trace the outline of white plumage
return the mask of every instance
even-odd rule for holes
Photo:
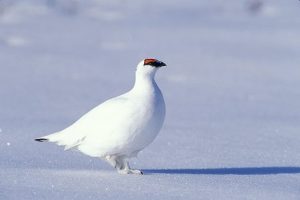
[[[141,170],[136,170],[130,169],[128,161],[131,157],[136,156],[138,152],[143,149],[153,141],[162,127],[165,116],[165,104],[163,96],[155,81],[155,74],[159,67],[166,66],[164,63],[155,59],[145,59],[139,63],[137,67],[134,87],[128,92],[124,94],[108,100],[91,110],[83,116],[71,126],[59,132],[35,139],[38,141],[48,141],[57,143],[59,145],[64,145],[65,149],[76,148],[85,154],[94,157],[103,158],[114,167],[122,174],[142,174]]]

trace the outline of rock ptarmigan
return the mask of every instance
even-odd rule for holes
[[[129,159],[135,156],[155,139],[163,124],[165,116],[165,104],[163,96],[155,81],[155,75],[158,69],[166,64],[156,59],[145,59],[138,64],[135,76],[135,82],[134,86],[129,92],[111,99],[107,100],[84,115],[72,125],[61,131],[42,137],[34,140],[41,142],[47,141],[56,143],[65,146],[65,150],[75,148],[87,155],[101,158],[117,169],[120,174],[144,174],[139,170],[131,169],[129,165]]]

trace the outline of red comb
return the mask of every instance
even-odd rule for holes
[[[145,59],[144,61],[144,65],[145,65],[158,61],[156,59],[150,58],[149,59]]]

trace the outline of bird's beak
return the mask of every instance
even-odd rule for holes
[[[160,67],[167,66],[164,62],[160,61],[156,61],[155,66],[156,67]]]
[[[168,66],[163,62],[161,62],[161,66]]]

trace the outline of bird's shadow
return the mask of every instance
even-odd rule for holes
[[[295,167],[289,166],[285,167],[274,166],[270,167],[245,167],[223,168],[216,168],[198,169],[194,168],[172,169],[145,169],[142,171],[146,174],[177,174],[198,175],[265,175],[286,174],[296,174],[300,173],[300,167]]]

